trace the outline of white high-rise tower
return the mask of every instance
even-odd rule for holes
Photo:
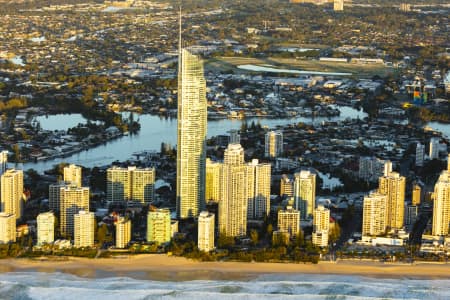
[[[445,236],[449,233],[450,211],[450,164],[449,162],[448,169],[443,171],[435,185],[434,191],[433,212],[433,217],[432,234],[436,236]]]
[[[190,53],[189,50],[180,47],[178,77],[178,111],[177,154],[177,187],[176,194],[177,214],[178,218],[182,218],[197,217],[204,208],[205,204],[205,175],[206,153],[207,108],[206,95],[206,83],[203,74],[203,65],[201,59],[197,56]],[[180,33],[181,31],[181,12],[180,14]]]

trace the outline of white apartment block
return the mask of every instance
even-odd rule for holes
[[[286,232],[289,233],[290,237],[294,237],[297,236],[300,231],[300,212],[296,210],[289,206],[284,210],[279,210],[278,213],[278,218],[277,225],[278,231],[282,232]]]
[[[425,147],[425,146],[420,143],[417,143],[416,147],[415,164],[417,166],[422,167],[424,163]]]
[[[377,236],[385,234],[386,229],[387,225],[387,196],[382,194],[376,193],[372,193],[369,195],[364,197],[363,208],[363,213],[362,236]]]
[[[158,209],[154,210],[149,210],[147,218],[147,242],[155,242],[159,244],[170,242],[171,238],[171,224],[170,209]]]
[[[0,216],[0,244],[5,244],[16,241],[16,218],[14,214],[6,213],[1,211]]]
[[[7,213],[15,215],[16,219],[22,218],[23,198],[24,200],[23,187],[23,170],[7,169],[1,176],[1,211]]]
[[[94,247],[94,239],[95,217],[94,213],[82,210],[78,212],[78,213],[74,215],[74,247],[78,248],[85,247]]]
[[[440,143],[440,139],[436,137],[432,137],[430,140],[429,147],[429,154],[430,160],[437,159],[439,158],[439,151]]]
[[[61,235],[69,238],[73,236],[74,230],[74,215],[78,213],[80,210],[87,211],[89,210],[89,187],[77,187],[73,185],[60,187],[59,195],[60,199],[60,231]]]
[[[140,202],[144,204],[150,204],[154,199],[155,168],[145,168],[141,169],[134,167],[123,168],[117,167],[112,167],[107,170],[107,200],[110,202],[120,202],[133,201]]]
[[[436,236],[445,236],[449,234],[450,210],[450,165],[448,170],[444,170],[441,174],[438,180],[435,185],[434,190],[433,213],[432,235]]]
[[[214,218],[215,218],[214,214],[210,213],[206,211],[200,213],[198,220],[198,247],[200,251],[208,252],[214,249],[214,238],[215,222]]]
[[[316,176],[313,172],[303,170],[303,171],[294,174],[294,193],[295,209],[300,211],[302,220],[312,217],[315,205],[316,185]]]
[[[279,156],[283,153],[283,133],[280,131],[270,131],[265,134],[265,157],[274,158],[278,157]]]
[[[54,242],[55,238],[55,217],[53,213],[51,212],[46,212],[44,213],[40,213],[37,217],[37,244],[38,246],[42,246],[44,244],[50,244]]]
[[[312,236],[313,244],[319,247],[327,247],[328,245],[329,234],[330,226],[330,210],[321,205],[320,205],[314,210],[313,221],[313,232]]]
[[[122,249],[127,247],[131,240],[131,220],[128,219],[124,217],[118,217],[117,221],[115,222],[116,242],[116,248],[120,248]]]

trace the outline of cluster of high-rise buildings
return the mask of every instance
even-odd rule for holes
[[[386,234],[389,231],[397,231],[402,229],[404,225],[405,201],[406,178],[396,172],[392,172],[392,167],[386,170],[383,176],[379,177],[379,185],[377,191],[371,193],[364,198],[363,207],[363,221],[362,232],[363,236],[378,236]]]
[[[418,217],[418,210],[423,198],[423,192],[421,186],[415,182],[412,186],[411,199],[411,203],[407,204],[405,201],[405,196],[406,178],[395,172],[390,172],[380,177],[378,190],[371,193],[364,197],[363,208],[363,215],[362,236],[369,237],[384,236],[390,233],[394,233],[401,230],[406,226],[412,226]],[[449,234],[450,212],[450,155],[449,155],[447,169],[441,173],[434,187],[434,191],[431,196],[433,203],[432,236],[437,237],[447,236]]]
[[[0,201],[1,205],[0,222],[0,243],[5,243],[14,242],[16,239],[16,221],[22,217],[23,213],[23,206],[25,199],[24,191],[23,174],[23,170],[9,169],[7,168],[8,158],[8,151],[0,151]]]

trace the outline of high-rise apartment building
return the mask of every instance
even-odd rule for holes
[[[440,139],[436,137],[432,137],[430,140],[429,147],[429,156],[431,160],[440,158],[439,157],[439,151],[440,143]]]
[[[37,217],[37,245],[40,246],[44,244],[49,244],[54,242],[55,236],[55,217],[53,213],[51,212],[47,212],[43,213],[40,213]]]
[[[314,245],[321,247],[327,247],[328,245],[329,234],[330,226],[330,210],[321,205],[320,205],[314,210],[313,221],[313,226],[312,241]]]
[[[215,218],[214,214],[210,213],[206,211],[200,213],[198,220],[198,247],[200,251],[208,252],[214,249],[214,228]]]
[[[281,179],[280,182],[280,196],[283,197],[293,197],[294,186],[294,182],[285,174],[283,174]]]
[[[445,236],[449,234],[450,210],[450,165],[448,169],[443,171],[440,175],[435,185],[434,190],[433,215],[432,234],[436,236]]]
[[[64,167],[63,173],[64,177],[63,178],[64,182],[75,185],[75,186],[80,187],[82,186],[82,168],[73,164],[69,164],[71,165]]]
[[[16,240],[16,218],[14,214],[2,212],[0,214],[0,244],[4,244],[17,241]]]
[[[206,84],[203,73],[203,65],[200,58],[192,54],[186,49],[180,49],[179,58],[178,81],[178,109],[177,150],[177,186],[176,191],[177,217],[182,218],[197,217],[201,211],[205,208],[205,183],[206,145],[207,115]]]
[[[302,171],[294,175],[294,193],[295,209],[300,211],[301,215],[301,219],[306,219],[312,217],[315,205],[316,183],[316,175],[308,171],[302,170]]]
[[[297,236],[300,231],[300,212],[294,209],[290,206],[289,206],[284,210],[279,210],[278,213],[278,218],[277,225],[278,231],[282,232],[286,232],[289,233],[290,237],[294,237]]]
[[[229,144],[224,154],[224,163],[218,163],[208,162],[208,175],[207,186],[208,194],[213,193],[215,198],[220,199],[219,204],[219,233],[229,236],[244,236],[246,233],[247,219],[261,219],[270,214],[270,196],[271,168],[270,164],[259,163],[259,161],[255,159],[249,163],[245,163],[244,158],[244,150],[240,144]]]
[[[6,171],[8,162],[8,151],[4,150],[0,152],[0,176]]]
[[[49,209],[56,212],[61,210],[60,209],[60,192],[61,188],[70,186],[70,184],[66,184],[65,182],[59,182],[61,183],[51,184],[49,186]]]
[[[128,168],[114,167],[107,169],[107,200],[111,202],[124,202],[131,201],[140,202],[144,204],[150,204],[154,199],[155,168],[137,168],[133,166]]]
[[[271,176],[271,165],[264,163],[259,163],[258,159],[254,159],[246,165],[247,169],[247,182],[248,200],[247,215],[248,219],[255,220],[264,218],[270,214],[270,198]]]
[[[16,219],[22,218],[23,198],[24,200],[23,187],[23,170],[7,169],[1,176],[1,211],[7,213],[15,215]]]
[[[60,232],[62,236],[68,237],[72,237],[74,232],[74,215],[81,211],[89,211],[89,187],[79,187],[72,185],[66,186],[61,186],[59,191],[60,203]]]
[[[377,181],[380,176],[386,175],[392,171],[392,163],[386,160],[382,160],[376,157],[360,157],[359,164],[359,178],[368,181],[372,182]]]
[[[265,134],[265,157],[274,158],[279,157],[283,152],[283,133],[280,131],[270,131]]]
[[[155,242],[159,244],[170,242],[171,238],[171,224],[170,209],[156,209],[148,211],[147,222],[147,242]]]
[[[82,210],[74,215],[74,247],[78,248],[85,247],[94,247],[94,240],[95,216],[93,212],[90,212]]]
[[[424,163],[425,147],[423,144],[419,143],[417,143],[416,147],[415,164],[416,166],[421,167],[422,167]]]
[[[391,172],[390,174],[383,176],[379,178],[379,187],[378,191],[382,194],[387,195],[387,226],[393,229],[401,229],[404,223],[405,199],[405,192],[406,178],[402,176],[396,172]]]
[[[219,201],[221,193],[220,189],[221,185],[221,176],[222,164],[217,162],[212,161],[208,158],[206,161],[206,182],[205,186],[206,192],[205,191],[206,197],[206,201],[220,202]]]
[[[414,184],[412,190],[412,205],[414,206],[418,206],[421,204],[422,196],[422,191],[420,185],[416,184]]]
[[[115,223],[116,243],[115,242],[116,248],[120,248],[122,249],[127,247],[131,240],[131,222],[132,221],[127,218],[123,217],[118,217]]]
[[[386,229],[387,225],[387,196],[382,194],[376,193],[372,193],[364,197],[363,208],[363,213],[362,236],[376,236],[385,234]]]
[[[244,150],[240,144],[229,144],[224,154],[224,162],[222,166],[221,180],[222,184],[221,191],[221,197],[219,203],[219,232],[223,235],[232,237],[241,236],[245,236],[247,231],[247,212],[249,197],[249,190],[253,191],[253,181],[249,180],[248,171],[247,167],[244,163]],[[249,187],[249,181],[251,184]]]

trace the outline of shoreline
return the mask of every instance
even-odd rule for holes
[[[38,272],[51,273],[60,272],[88,278],[130,277],[136,279],[166,281],[213,280],[232,280],[247,281],[263,275],[299,275],[303,274],[360,276],[387,279],[450,279],[449,265],[441,263],[417,263],[413,265],[375,262],[369,261],[357,261],[319,262],[319,264],[275,263],[220,262],[201,262],[179,257],[170,257],[164,254],[141,254],[120,258],[108,258],[94,259],[70,257],[66,260],[55,260],[51,258],[33,259],[8,259],[0,260],[0,273],[15,272]]]

